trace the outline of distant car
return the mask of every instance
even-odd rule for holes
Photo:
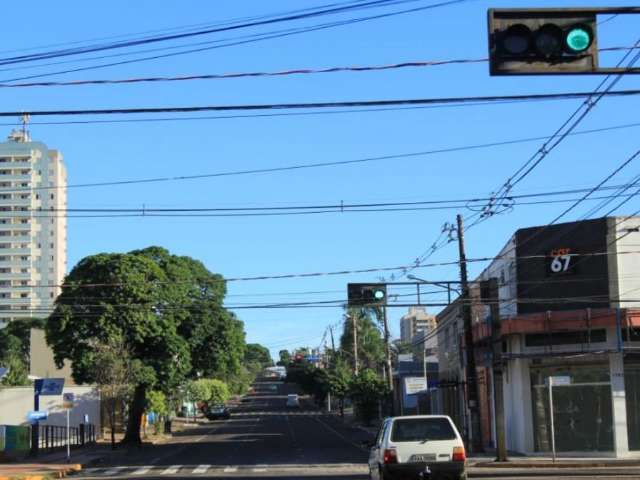
[[[370,479],[375,480],[437,478],[443,478],[455,480],[466,480],[466,456],[462,439],[453,422],[448,416],[436,415],[392,417],[385,420],[370,451],[369,461]]]
[[[286,407],[289,408],[298,408],[300,407],[299,398],[297,394],[289,394],[287,397],[286,403]]]
[[[223,405],[215,405],[205,409],[204,413],[207,419],[212,420],[225,419],[229,419],[231,415],[227,407]]]

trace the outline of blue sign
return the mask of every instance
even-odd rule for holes
[[[0,379],[2,379],[9,371],[8,367],[0,367]]]
[[[27,415],[27,420],[31,423],[37,422],[41,420],[44,420],[48,418],[48,411],[29,411]]]
[[[39,379],[35,381],[34,386],[35,394],[45,396],[57,396],[61,395],[63,390],[64,384],[64,378],[46,378],[44,379]]]

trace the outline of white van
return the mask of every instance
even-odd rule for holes
[[[450,417],[439,415],[420,415],[414,416],[392,417],[385,419],[370,452],[369,461],[370,479],[375,480],[416,479],[423,478],[461,480],[466,480],[466,456],[462,439]]]

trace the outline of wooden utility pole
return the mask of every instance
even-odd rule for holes
[[[382,307],[383,313],[384,341],[385,359],[387,376],[387,380],[389,391],[392,392],[393,390],[392,364],[391,360],[390,347],[390,335],[388,326],[387,311],[386,305]]]
[[[488,287],[491,317],[492,358],[493,378],[493,392],[495,412],[496,452],[496,461],[501,462],[507,461],[507,454],[505,428],[503,387],[503,373],[502,350],[501,329],[499,299],[499,288],[497,278],[491,278],[488,282]]]
[[[354,375],[358,375],[359,370],[358,361],[358,356],[357,333],[357,316],[354,311],[349,315],[351,316],[352,324],[353,349],[354,369]]]
[[[461,297],[462,305],[462,312],[464,328],[464,336],[466,356],[466,386],[468,418],[467,427],[467,441],[473,452],[479,452],[483,451],[480,427],[478,392],[477,378],[474,351],[472,329],[472,316],[467,271],[467,265],[464,240],[464,228],[462,216],[458,213],[457,218],[457,232],[459,251],[460,274],[462,293]]]

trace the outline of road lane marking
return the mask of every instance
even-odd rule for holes
[[[267,469],[265,468],[253,468],[252,471],[253,472],[257,473],[262,472],[267,472]]]
[[[152,467],[148,466],[146,466],[138,469],[131,473],[134,475],[144,475],[149,472]]]
[[[179,471],[182,466],[180,465],[175,465],[168,468],[161,472],[162,475],[166,475],[175,474]]]
[[[200,465],[195,469],[194,468],[193,473],[196,474],[203,474],[207,472],[211,465]]]
[[[236,467],[227,467],[222,471],[225,473],[232,473],[237,472],[238,468]]]

